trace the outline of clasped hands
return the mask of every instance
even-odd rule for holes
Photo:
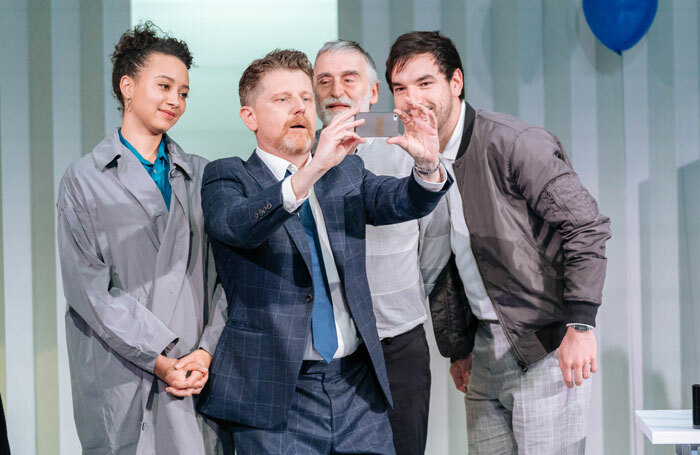
[[[177,397],[184,397],[199,394],[206,383],[208,379],[208,369],[211,363],[212,357],[206,350],[198,349],[179,359],[174,359],[159,355],[154,370],[157,377],[168,385],[165,390],[170,394]]]

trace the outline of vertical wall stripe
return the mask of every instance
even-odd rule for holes
[[[2,3],[0,15],[0,45],[2,60],[0,79],[2,97],[0,101],[0,121],[2,125],[2,188],[3,198],[2,211],[3,229],[5,302],[6,368],[13,373],[7,376],[6,408],[8,432],[12,452],[19,454],[34,454],[36,450],[35,372],[33,366],[34,354],[32,304],[31,199],[30,190],[31,176],[29,146],[29,81],[27,7],[26,0],[9,0]]]
[[[467,51],[467,31],[468,27],[467,22],[468,20],[466,12],[467,5],[465,1],[461,0],[441,0],[440,5],[440,24],[438,28],[443,34],[452,39],[460,55],[464,71],[465,89],[468,83],[466,74],[469,69],[469,57]],[[466,93],[467,99],[470,93]]]
[[[599,47],[596,53],[597,78],[596,82],[597,100],[597,110],[599,195],[598,200],[601,213],[614,218],[613,237],[606,245],[608,264],[602,305],[598,315],[598,340],[601,347],[599,362],[603,375],[597,374],[596,378],[601,385],[595,392],[600,397],[598,410],[601,418],[590,420],[598,432],[597,441],[600,447],[592,453],[629,453],[629,429],[634,423],[631,418],[628,396],[617,391],[625,389],[629,382],[627,342],[629,330],[625,305],[626,299],[626,224],[624,216],[625,208],[626,160],[624,137],[624,101],[622,71],[622,58],[613,52]]]
[[[53,106],[53,152],[53,201],[56,201],[61,177],[70,164],[82,156],[81,136],[80,25],[79,0],[52,0],[52,28]],[[58,408],[60,449],[61,454],[76,454],[81,452],[81,447],[78,439],[73,416],[72,397],[65,332],[65,319],[66,305],[63,290],[58,252],[56,252],[56,325],[58,360],[58,390],[59,404]],[[53,210],[55,220],[55,203]]]
[[[414,9],[412,4],[403,0],[390,0],[388,5],[390,13],[389,16],[390,40],[389,45],[391,45],[396,38],[402,34],[414,30]]]
[[[414,11],[413,24],[413,30],[431,31],[440,30],[441,26],[440,20],[442,15],[441,8],[441,0],[414,0],[412,6]]]
[[[651,409],[680,408],[680,363],[679,302],[678,263],[679,259],[677,238],[678,230],[676,148],[676,119],[674,81],[674,22],[672,2],[661,2],[655,20],[648,33],[649,63],[648,68],[649,123],[647,128],[650,148],[649,165],[650,172],[648,205],[650,245],[648,250],[650,291],[649,297],[644,302],[648,307],[642,313],[650,319],[643,324],[650,331],[645,336],[646,343],[645,361],[644,408]]]
[[[491,30],[491,53],[493,88],[494,110],[516,116],[520,113],[519,99],[518,68],[519,59],[518,54],[519,49],[518,42],[518,15],[521,8],[511,0],[492,0],[490,14]]]
[[[544,84],[545,80],[543,76],[543,0],[519,0],[517,5],[516,32],[516,41],[514,45],[517,51],[518,101],[518,109],[517,115],[523,120],[533,125],[543,126],[545,122]]]
[[[648,136],[639,133],[648,129],[648,102],[647,65],[648,57],[647,40],[645,37],[640,43],[623,54],[624,125],[626,161],[625,219],[626,235],[626,256],[627,318],[629,322],[628,340],[630,381],[629,386],[630,413],[636,409],[643,409],[643,385],[645,381],[643,366],[642,302],[645,294],[642,289],[642,263],[643,259],[641,247],[646,240],[642,236],[642,226],[640,190],[640,184],[648,178],[649,150]],[[630,431],[630,453],[641,453],[645,437],[635,424]]]
[[[105,118],[104,60],[102,6],[102,1],[88,0],[80,0],[80,14],[81,74],[81,117],[83,154],[87,154],[104,138]]]
[[[104,126],[100,140],[117,126],[121,124],[122,116],[118,109],[119,103],[113,94],[111,78],[112,72],[112,64],[109,56],[113,53],[114,48],[122,34],[131,26],[131,0],[121,0],[117,2],[107,0],[100,0],[102,4],[102,48],[99,61],[103,69],[102,82],[103,86],[104,102],[101,107],[104,113]],[[97,141],[92,146],[97,145]],[[174,29],[173,33],[178,32]]]
[[[572,50],[571,65],[571,78],[572,128],[570,156],[575,169],[579,174],[584,184],[595,197],[598,193],[597,182],[598,171],[597,158],[597,124],[596,119],[597,111],[595,54],[599,43],[592,33],[585,19],[581,6],[581,0],[574,0],[576,5],[572,12],[575,16],[574,22],[576,33],[575,43]]]
[[[29,107],[31,207],[31,236],[34,348],[36,422],[37,452],[41,454],[56,453],[59,448],[58,423],[58,369],[57,362],[55,304],[56,300],[55,269],[55,247],[53,197],[53,121],[52,98],[51,13],[50,2],[46,0],[30,0],[28,7],[29,61]]]
[[[492,44],[491,5],[490,0],[477,0],[466,3],[466,53],[461,54],[462,61],[465,68],[466,92],[466,99],[476,109],[494,110],[495,105],[493,87],[495,81],[492,80]]]
[[[364,8],[358,6],[358,0],[338,0],[337,6],[338,10],[338,39],[350,40],[363,43],[363,18]],[[384,75],[380,75],[381,80]]]
[[[5,260],[3,252],[3,212],[2,208],[3,202],[3,191],[2,184],[0,184],[0,399],[6,402],[7,393],[6,382],[6,353],[5,330],[5,298],[4,275],[4,262]],[[2,142],[0,139],[0,176],[2,176]],[[0,106],[2,106],[2,85],[0,82]],[[0,119],[0,138],[2,138],[2,122]],[[0,51],[0,60],[4,57]],[[2,74],[0,69],[0,75]]]
[[[674,73],[676,124],[677,151],[676,156],[679,168],[700,158],[700,97],[698,83],[699,62],[698,57],[700,50],[698,28],[698,13],[700,9],[697,0],[677,0],[673,2],[674,40],[673,52],[674,56]]]
[[[389,0],[362,0],[362,7],[363,14],[362,23],[362,39],[361,43],[363,47],[374,59],[380,84],[380,90],[378,103],[373,107],[373,111],[384,112],[393,110],[393,97],[386,82],[385,75],[385,64],[392,42],[391,28],[387,25],[391,23],[390,16],[390,5]]]
[[[700,343],[684,342],[694,337],[700,320],[700,313],[697,309],[700,295],[695,287],[699,270],[696,255],[700,252],[697,248],[698,230],[698,211],[697,184],[700,153],[700,106],[698,80],[699,67],[697,58],[700,46],[698,44],[698,5],[696,0],[682,0],[674,2],[673,8],[674,58],[674,80],[676,123],[675,127],[676,143],[676,160],[678,169],[679,251],[680,262],[679,271],[679,285],[681,357],[681,403],[687,407],[691,402],[691,387],[700,377]]]
[[[547,38],[542,41],[543,51],[544,120],[542,125],[559,138],[567,152],[571,152],[571,136],[572,126],[571,113],[572,109],[571,100],[571,68],[570,64],[572,44],[575,38],[572,18],[576,16],[570,13],[576,8],[570,1],[552,0],[545,0],[543,11],[543,35]],[[561,26],[565,23],[569,26]]]

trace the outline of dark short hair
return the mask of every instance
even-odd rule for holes
[[[124,109],[124,102],[120,87],[121,78],[126,75],[134,78],[142,68],[151,54],[158,53],[176,57],[182,61],[188,70],[192,67],[193,58],[186,43],[163,33],[159,28],[149,20],[126,31],[120,38],[114,49],[111,60],[113,66],[112,73],[112,86],[113,94],[120,103],[120,110]]]
[[[260,59],[255,60],[246,68],[241,77],[239,83],[239,96],[241,106],[249,105],[248,103],[252,102],[251,96],[255,94],[263,77],[268,73],[276,70],[301,71],[307,75],[312,82],[313,80],[313,70],[310,62],[307,56],[303,52],[291,49],[279,50],[281,49],[275,49]]]
[[[459,54],[452,40],[437,31],[414,31],[399,36],[392,46],[387,59],[385,76],[390,89],[393,91],[391,77],[392,72],[402,70],[409,60],[419,55],[428,54],[433,57],[441,72],[449,82],[457,68],[463,73],[463,68]],[[459,99],[464,99],[465,93],[464,85]]]

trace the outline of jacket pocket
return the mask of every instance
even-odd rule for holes
[[[262,332],[263,328],[254,323],[247,321],[231,319],[226,321],[226,327],[241,331],[250,332]]]

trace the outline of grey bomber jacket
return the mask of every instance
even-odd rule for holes
[[[464,214],[476,263],[499,320],[520,364],[523,368],[557,349],[566,331],[566,322],[593,324],[601,301],[606,268],[605,243],[611,236],[609,218],[599,213],[596,201],[582,185],[558,139],[542,128],[531,126],[509,115],[473,109],[467,102],[463,135],[453,167],[454,175],[463,203]],[[466,357],[472,351],[477,321],[471,312],[453,257],[439,275],[429,298],[435,334],[441,354],[454,360]]]

